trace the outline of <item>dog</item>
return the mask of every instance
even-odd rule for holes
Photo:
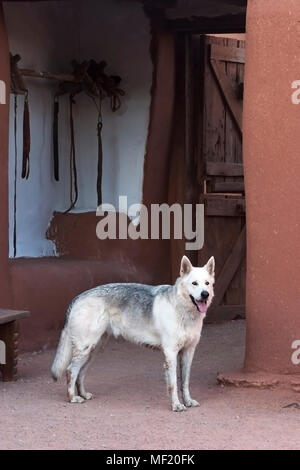
[[[215,260],[212,256],[204,267],[193,267],[189,259],[183,255],[180,268],[180,275],[174,285],[164,285],[154,286],[130,283],[119,283],[103,285],[84,292],[73,300],[67,311],[65,326],[62,331],[55,358],[51,370],[54,380],[58,380],[66,370],[68,398],[71,403],[81,403],[92,398],[92,394],[85,390],[84,379],[88,364],[97,347],[106,334],[121,337],[132,342],[162,349],[165,359],[165,372],[168,390],[171,397],[172,410],[178,412],[183,411],[190,407],[200,406],[198,402],[191,398],[189,388],[190,371],[195,349],[200,339],[203,322],[214,295]],[[179,401],[177,386],[177,362],[180,357],[183,403]]]

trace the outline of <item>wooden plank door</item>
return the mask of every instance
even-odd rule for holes
[[[204,64],[203,71],[203,111],[201,124],[203,131],[201,142],[200,161],[198,167],[198,182],[200,186],[200,201],[205,203],[205,241],[203,249],[199,253],[199,265],[203,264],[209,256],[214,255],[216,259],[216,274],[215,299],[207,319],[209,321],[229,320],[238,317],[243,317],[245,313],[245,262],[246,242],[245,219],[245,199],[243,173],[242,140],[243,80],[244,80],[245,42],[232,39],[208,36],[203,43]]]

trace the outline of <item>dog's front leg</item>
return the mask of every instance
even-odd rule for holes
[[[191,346],[181,352],[181,376],[182,384],[183,400],[186,407],[192,407],[199,406],[199,403],[191,398],[189,390],[190,373],[191,367],[192,362],[195,350],[195,346]]]
[[[177,357],[178,351],[164,351],[165,357],[165,361],[164,368],[165,366],[166,377],[168,392],[171,396],[172,410],[177,412],[186,410],[186,407],[180,402],[178,397],[177,382]]]

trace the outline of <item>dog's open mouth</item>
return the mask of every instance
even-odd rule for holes
[[[191,294],[190,297],[193,303],[196,307],[200,313],[206,313],[208,307],[207,304],[207,300],[196,300]]]

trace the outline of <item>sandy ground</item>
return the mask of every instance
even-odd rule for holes
[[[66,402],[66,387],[64,378],[60,383],[54,383],[48,374],[54,351],[33,354],[28,353],[21,356],[19,366],[20,379],[14,383],[0,383],[0,449],[229,449],[300,449],[300,410],[296,408],[282,408],[291,403],[300,402],[300,393],[280,390],[275,391],[222,387],[216,384],[216,372],[239,368],[242,364],[244,340],[244,321],[236,321],[220,325],[206,325],[193,364],[191,385],[192,395],[202,406],[180,413],[171,412],[164,383],[161,353],[123,342],[111,341],[92,365],[87,376],[87,389],[95,394],[94,400],[80,404],[70,404]]]

